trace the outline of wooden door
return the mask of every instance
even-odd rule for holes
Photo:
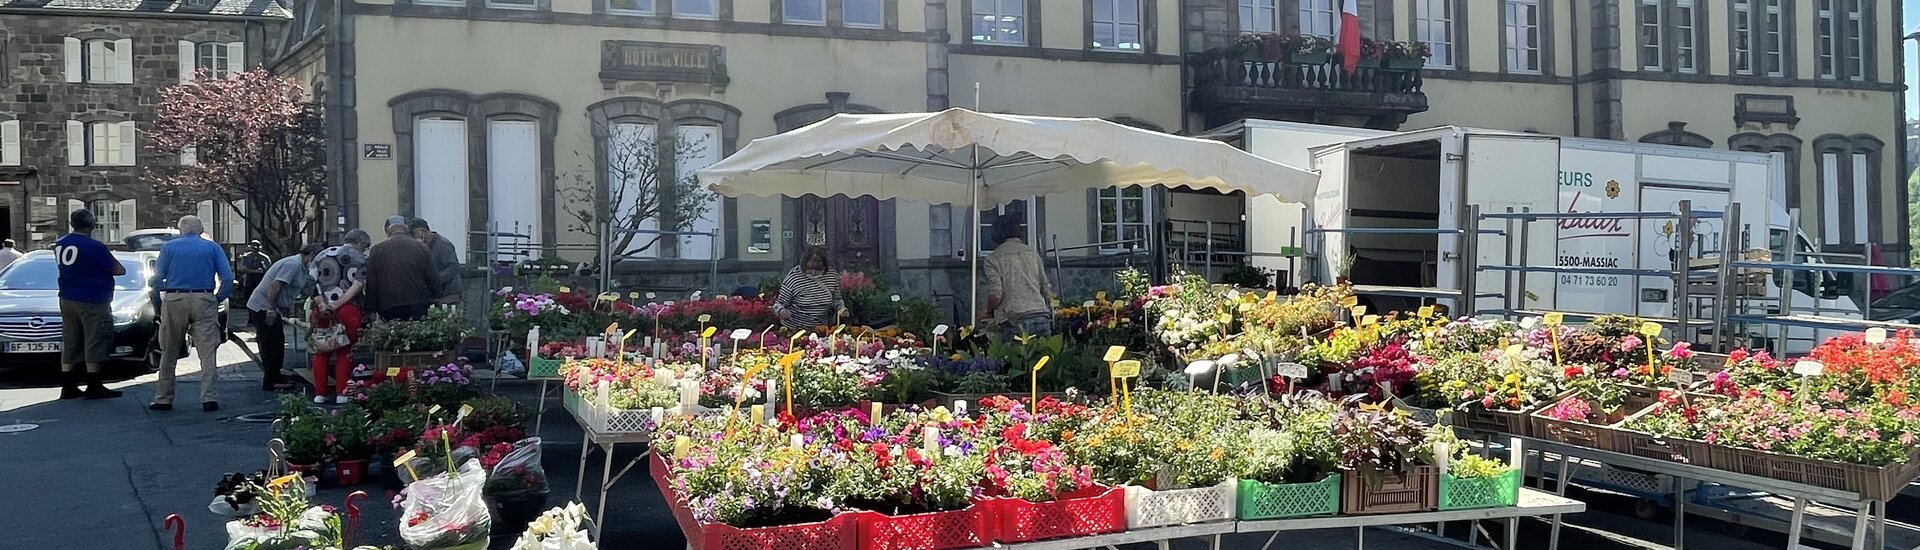
[[[807,197],[801,199],[800,221],[802,246],[823,246],[827,249],[830,264],[834,269],[868,271],[877,266],[881,258],[879,227],[880,202],[872,197],[851,198],[841,195],[827,198]],[[800,257],[797,251],[793,257]]]

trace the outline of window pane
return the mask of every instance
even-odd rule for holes
[[[974,13],[972,35],[973,40],[977,42],[1018,45],[1025,44],[1024,24],[1025,8],[1023,0],[979,0],[974,3]]]
[[[673,4],[674,16],[683,17],[712,18],[717,16],[714,0],[675,0]]]
[[[1141,9],[1139,4],[1139,0],[1115,0],[1117,4],[1116,11],[1116,21],[1123,23],[1139,23],[1141,19]]]
[[[654,13],[655,5],[654,0],[608,0],[608,9],[611,11],[620,12],[650,14]]]
[[[843,18],[847,26],[878,28],[883,26],[884,20],[883,8],[880,0],[842,0]]]
[[[782,11],[783,21],[793,23],[825,23],[823,0],[784,0]]]

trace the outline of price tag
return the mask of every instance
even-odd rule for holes
[[[1276,366],[1276,373],[1280,376],[1295,379],[1303,379],[1307,377],[1309,373],[1307,365],[1298,363],[1281,363]]]
[[[1104,361],[1111,363],[1119,361],[1123,358],[1126,351],[1125,346],[1116,345],[1108,348],[1103,358]]]
[[[1558,326],[1564,323],[1564,314],[1557,312],[1543,314],[1543,322],[1549,326]]]
[[[633,300],[637,300],[642,297],[641,293],[637,292],[638,291],[628,292],[628,298]]]
[[[1678,385],[1684,386],[1693,384],[1695,380],[1695,374],[1691,371],[1683,369],[1675,368],[1668,373],[1669,380]]]
[[[1096,302],[1092,300],[1084,301],[1081,307],[1089,309],[1095,307]]]
[[[1428,318],[1433,316],[1435,309],[1433,305],[1426,305],[1419,308],[1418,315],[1421,318]]]
[[[386,372],[386,375],[390,377],[398,377],[401,373],[401,369],[398,367],[389,367]]]
[[[1138,377],[1141,370],[1141,363],[1137,360],[1125,360],[1114,363],[1111,373],[1111,376],[1115,378],[1125,378]]]
[[[1367,310],[1366,306],[1356,305],[1349,308],[1351,315],[1353,319],[1359,319],[1365,316]]]
[[[897,303],[901,301],[901,295],[895,294],[890,296],[890,300]]]
[[[1661,333],[1662,329],[1660,324],[1653,322],[1644,322],[1640,327],[1641,334],[1651,337],[1657,336]]]
[[[268,486],[271,488],[276,488],[288,486],[293,482],[298,480],[300,476],[299,474],[289,474],[275,478],[269,481]]]
[[[691,301],[698,301],[702,295],[702,291],[695,291],[690,294],[689,299]]]
[[[1808,360],[1800,360],[1795,363],[1793,367],[1793,372],[1797,375],[1811,377],[1823,374],[1824,368],[1824,364],[1818,361]]]
[[[1050,362],[1051,356],[1047,355],[1040,358],[1034,365],[1032,371],[1037,372],[1043,369]]]
[[[1341,303],[1342,307],[1350,308],[1358,305],[1358,297],[1350,295],[1341,299]]]
[[[950,330],[949,326],[945,324],[939,324],[933,328],[932,333],[936,336],[943,335]]]
[[[711,318],[711,314],[702,314],[697,317],[697,321],[701,323],[705,323],[710,322]]]
[[[1507,356],[1514,357],[1519,357],[1523,352],[1525,347],[1521,344],[1511,344],[1506,347],[1504,351]]]
[[[655,299],[657,295],[654,291],[645,293],[645,298],[649,300]]]
[[[717,331],[717,327],[709,326],[701,333],[701,338],[710,338],[714,336]]]
[[[598,296],[599,300],[604,301],[610,302],[619,300],[620,295],[616,292],[605,292]]]
[[[463,404],[458,410],[458,416],[463,417],[469,415],[473,412],[473,407],[468,404]]]
[[[730,339],[737,341],[747,339],[752,335],[752,331],[749,329],[741,328],[733,331],[730,335]]]
[[[571,288],[566,286],[561,286],[563,287],[559,287],[559,293],[565,294],[569,294],[572,292]]]
[[[1877,345],[1884,344],[1887,340],[1887,332],[1885,328],[1879,327],[1874,327],[1865,330],[1865,343],[1872,345]]]
[[[1521,329],[1530,331],[1540,324],[1541,319],[1538,317],[1527,317],[1522,320],[1520,324]]]
[[[803,358],[805,352],[801,351],[794,351],[782,356],[778,361],[778,365],[784,369],[790,369],[799,359]]]
[[[1379,315],[1370,314],[1363,317],[1360,326],[1370,326],[1378,323],[1379,319]]]
[[[416,451],[410,450],[395,458],[392,463],[394,467],[401,467],[408,463],[416,457]]]
[[[429,407],[429,414],[435,414],[441,410],[442,406],[437,404]]]

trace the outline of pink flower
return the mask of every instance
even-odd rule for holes
[[[1618,348],[1622,352],[1630,352],[1632,351],[1641,345],[1642,341],[1638,336],[1629,335],[1622,339]]]
[[[1690,359],[1694,353],[1690,348],[1690,343],[1684,341],[1675,343],[1670,350],[1665,353],[1670,358],[1683,361]]]

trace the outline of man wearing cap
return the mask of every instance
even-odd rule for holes
[[[204,236],[204,223],[195,215],[181,217],[178,224],[181,236],[167,242],[162,248],[154,268],[153,287],[160,292],[160,339],[163,351],[154,401],[148,409],[158,411],[171,411],[173,402],[176,364],[180,354],[179,347],[190,332],[200,363],[201,400],[204,412],[218,411],[218,365],[217,350],[223,338],[218,320],[218,304],[228,299],[234,288],[233,274],[226,255],[219,245]]]
[[[982,263],[988,283],[988,296],[983,318],[1013,334],[1024,334],[1043,337],[1052,335],[1052,300],[1054,296],[1049,284],[1042,259],[1034,249],[1025,243],[1027,230],[1024,214],[1010,213],[1000,216],[993,225],[995,249]]]
[[[370,310],[378,313],[382,320],[416,320],[424,317],[435,298],[436,282],[439,276],[433,269],[432,255],[426,246],[413,236],[405,216],[388,217],[385,228],[388,238],[370,248],[368,259],[368,277],[366,299]]]
[[[272,260],[262,250],[261,242],[257,240],[250,240],[244,253],[235,261],[236,267],[235,271],[239,278],[238,297],[243,300],[250,299],[255,290],[262,284],[264,275]]]
[[[126,274],[125,266],[115,258],[106,246],[93,238],[92,233],[97,226],[97,219],[90,210],[80,209],[69,215],[72,232],[55,241],[53,249],[58,269],[58,294],[62,328],[62,367],[63,385],[59,399],[102,399],[119,397],[122,393],[103,387],[100,378],[102,366],[111,356],[114,336],[111,304],[115,288],[115,278]],[[78,368],[83,362],[86,366],[87,387],[83,392],[78,386]]]
[[[420,218],[413,218],[408,222],[413,236],[429,247],[433,262],[433,269],[438,275],[436,282],[436,304],[458,304],[464,289],[464,282],[461,275],[461,263],[458,252],[453,243],[436,232],[432,231],[427,221]]]

